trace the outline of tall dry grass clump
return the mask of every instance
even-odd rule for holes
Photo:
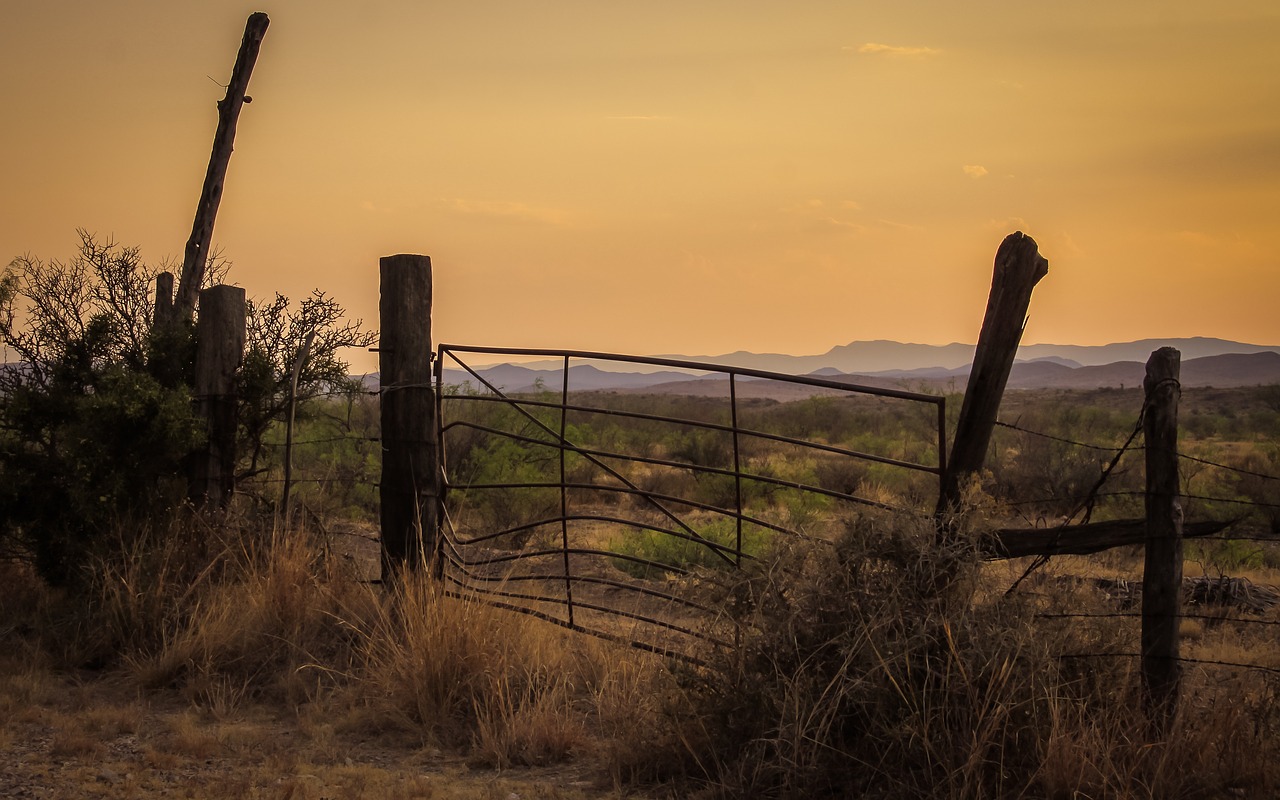
[[[400,718],[403,725],[419,728],[435,744],[472,738],[479,749],[479,758],[498,765],[543,763],[561,759],[581,741],[581,727],[570,712],[572,700],[585,678],[572,646],[532,618],[495,609],[476,600],[453,595],[421,573],[412,573],[401,580],[362,631],[361,674],[381,711]]]
[[[1239,787],[1274,787],[1276,769],[1259,767],[1255,754],[1274,752],[1276,713],[1267,703],[1275,692],[1225,693],[1207,685],[1189,693],[1172,733],[1157,738],[1142,717],[1130,660],[1109,658],[1061,659],[1061,655],[1133,651],[1132,633],[1106,619],[1079,625],[1043,624],[1036,614],[1046,604],[1099,602],[1095,599],[1022,595],[1007,597],[985,585],[975,549],[961,544],[941,552],[930,521],[869,514],[854,522],[836,543],[794,543],[742,576],[725,601],[742,625],[740,646],[712,655],[708,668],[685,672],[681,701],[667,710],[668,724],[679,731],[671,758],[682,758],[705,796],[760,797],[1012,798],[1017,797],[1192,797]]]
[[[464,753],[473,763],[499,767],[548,764],[613,747],[612,741],[632,733],[613,721],[634,713],[637,697],[665,678],[659,661],[567,632],[528,616],[497,609],[476,599],[452,595],[425,574],[409,572],[382,585],[362,583],[346,572],[311,533],[239,526],[196,528],[176,523],[174,529],[123,534],[112,553],[96,560],[87,605],[61,622],[64,663],[120,668],[150,690],[172,690],[215,719],[234,716],[250,704],[275,704],[296,710],[299,717],[343,731],[377,734]]]
[[[293,704],[315,700],[319,694],[334,687],[353,662],[354,638],[345,619],[375,605],[369,589],[348,579],[306,530],[286,532],[243,525],[198,530],[187,525],[157,535],[141,534],[124,541],[112,557],[102,558],[95,573],[91,612],[97,635],[96,648],[113,653],[146,687],[177,687],[198,704],[218,711],[232,708],[245,699],[281,699]]]
[[[472,597],[458,596],[421,574],[405,575],[362,631],[360,671],[372,708],[422,732],[427,740],[440,746],[467,742],[472,763],[501,767],[553,763],[606,745],[611,734],[598,720],[637,692],[636,671],[658,680],[657,663],[639,666],[644,657],[585,637],[575,636],[528,616],[492,607]]]

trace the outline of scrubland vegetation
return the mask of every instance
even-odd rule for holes
[[[376,406],[332,361],[309,377],[297,435],[298,515],[278,516],[281,390],[295,339],[319,324],[338,342],[361,338],[319,294],[295,327],[288,303],[260,306],[245,382],[240,494],[228,511],[200,514],[181,504],[181,461],[199,433],[189,414],[190,392],[170,349],[100,287],[139,267],[134,257],[84,243],[76,295],[40,264],[4,278],[4,305],[63,286],[80,304],[46,310],[44,328],[0,326],[25,363],[0,377],[0,790],[65,796],[574,798],[581,797],[1272,797],[1280,787],[1279,612],[1215,602],[1187,607],[1183,698],[1167,731],[1144,719],[1136,668],[1138,625],[1122,581],[1138,576],[1142,554],[1132,549],[1054,560],[1017,584],[1027,562],[984,562],[978,543],[993,526],[1056,524],[1077,510],[1137,423],[1137,392],[1010,393],[999,429],[981,485],[972,486],[954,540],[941,547],[930,516],[934,477],[769,440],[739,444],[748,479],[689,470],[726,462],[731,434],[614,415],[580,414],[564,421],[570,439],[649,459],[626,465],[628,479],[650,492],[686,498],[701,536],[726,545],[739,532],[711,509],[741,506],[758,524],[746,524],[740,569],[688,542],[631,530],[598,533],[616,575],[672,586],[662,565],[715,577],[701,588],[719,620],[737,629],[731,643],[701,648],[690,660],[664,659],[501,610],[412,571],[380,584],[365,581],[339,531],[372,527],[378,466]],[[1187,574],[1246,576],[1259,586],[1280,583],[1279,519],[1280,401],[1274,388],[1183,393],[1183,479],[1187,518],[1239,518],[1234,538],[1188,543]],[[921,464],[937,463],[930,414],[873,399],[821,397],[793,402],[747,401],[740,410],[742,426]],[[451,473],[473,483],[540,482],[561,472],[545,445],[461,426],[448,433]],[[559,503],[558,491],[538,486],[507,491],[459,490],[455,499],[470,534],[518,525]],[[1135,516],[1142,505],[1140,453],[1119,463],[1093,507],[1093,518]],[[726,407],[713,399],[618,395],[598,399],[615,407],[725,424]],[[590,487],[601,465],[572,452],[564,464],[575,506],[619,512],[629,496]],[[526,425],[503,406],[475,404],[470,421],[492,428]],[[794,488],[799,483],[901,509],[881,510]],[[537,526],[490,545],[512,549],[541,543]],[[558,411],[542,408],[533,418],[559,426]]]
[[[1137,621],[1091,579],[1135,577],[1141,566],[1137,551],[1058,559],[1005,597],[1023,563],[983,563],[972,544],[987,525],[1066,514],[1112,455],[1006,429],[1000,432],[984,491],[972,493],[966,544],[940,552],[928,521],[888,512],[851,513],[821,499],[806,510],[787,491],[759,491],[751,505],[824,533],[820,544],[763,533],[755,546],[759,558],[726,577],[721,608],[742,626],[736,647],[704,652],[705,667],[666,661],[442,592],[421,575],[385,587],[357,581],[324,534],[326,521],[370,519],[373,498],[357,486],[331,494],[343,481],[299,486],[313,517],[286,527],[265,513],[270,490],[215,527],[182,513],[123,524],[95,547],[77,588],[50,588],[21,557],[6,561],[0,612],[4,657],[2,739],[10,767],[34,785],[91,786],[102,796],[135,796],[182,784],[199,796],[576,797],[611,795],[734,797],[1267,797],[1278,787],[1276,673],[1187,664],[1182,706],[1168,735],[1157,736],[1142,716],[1135,660],[1109,654],[1137,652]],[[1265,390],[1186,392],[1184,450],[1211,460],[1271,468],[1276,419]],[[1130,391],[1010,397],[1005,417],[1028,429],[1117,447],[1132,429],[1138,397]],[[369,477],[371,400],[316,400],[299,440],[350,439],[301,447],[300,473]],[[1183,625],[1184,656],[1280,668],[1273,626],[1230,622],[1235,618],[1280,622],[1276,614],[1196,606]],[[881,414],[873,423],[829,400],[757,405],[763,425],[806,426],[834,442],[858,436],[903,441],[905,422]],[[1188,570],[1247,576],[1260,584],[1277,583],[1275,546],[1261,542],[1189,543]],[[1184,471],[1188,494],[1275,502],[1271,482],[1207,468]],[[535,469],[536,456],[474,442],[474,470]],[[714,444],[691,435],[665,442],[623,426],[609,434],[710,461]],[[860,472],[853,477],[883,499],[910,500],[918,486]],[[1257,535],[1272,530],[1271,508],[1260,507],[1241,528]],[[1141,497],[1110,497],[1097,513],[1127,515]],[[772,468],[834,481],[825,468],[779,461]],[[1119,479],[1121,490],[1141,479],[1136,461]],[[1225,504],[1201,503],[1192,513],[1220,513]],[[712,499],[723,487],[689,485]],[[672,484],[694,478],[652,474]]]

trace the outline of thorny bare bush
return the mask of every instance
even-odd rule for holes
[[[300,360],[309,337],[310,343],[299,369],[296,398],[302,409],[307,409],[306,401],[333,392],[355,392],[363,387],[349,376],[349,365],[342,357],[343,350],[368,347],[376,341],[376,333],[364,329],[361,320],[347,320],[344,307],[322,290],[315,290],[296,305],[286,296],[276,293],[271,301],[247,301],[246,353],[239,377],[242,401],[239,408],[240,449],[246,463],[239,477],[255,476],[265,470],[263,446],[264,435],[288,410],[295,363]]]

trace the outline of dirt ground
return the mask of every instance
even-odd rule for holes
[[[143,697],[108,675],[57,675],[30,669],[15,671],[0,667],[0,798],[271,798],[275,800],[330,800],[362,798],[441,798],[465,800],[580,800],[629,796],[608,785],[608,779],[571,764],[552,768],[499,771],[469,766],[462,758],[407,740],[403,733],[342,731],[302,709],[297,712],[245,705],[225,713],[199,712],[177,697]]]

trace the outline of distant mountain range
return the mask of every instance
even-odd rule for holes
[[[1008,385],[1012,389],[1052,388],[1081,389],[1142,385],[1146,360],[1153,350],[1170,345],[1182,352],[1182,385],[1233,387],[1280,383],[1280,346],[1263,346],[1202,337],[1179,339],[1152,339],[1096,346],[1038,344],[1021,347]],[[793,375],[812,375],[834,381],[900,388],[963,388],[976,347],[957,343],[940,346],[869,340],[838,346],[821,355],[801,356],[739,352],[710,357],[668,355],[661,358],[719,364]],[[634,365],[617,362],[617,371],[600,368],[604,361],[569,366],[570,389],[702,394],[719,390],[714,387],[725,378],[721,375],[671,370],[639,373]],[[526,392],[540,387],[555,391],[563,384],[560,359],[516,365],[506,364],[475,369],[489,384],[508,392]],[[446,384],[470,383],[475,389],[484,387],[465,371],[445,369]],[[740,384],[751,395],[747,379]]]
[[[846,373],[870,374],[925,369],[967,369],[974,359],[975,345],[956,343],[938,346],[876,340],[855,342],[835,347],[822,355],[800,356],[739,352],[710,357],[695,357],[691,359],[778,372],[805,374],[827,368]],[[1205,337],[1152,339],[1095,346],[1040,344],[1019,347],[1018,360],[1025,361],[1048,359],[1057,360],[1068,366],[1099,366],[1122,361],[1145,362],[1153,350],[1170,345],[1180,350],[1183,361],[1217,355],[1280,352],[1280,346],[1263,346]]]

